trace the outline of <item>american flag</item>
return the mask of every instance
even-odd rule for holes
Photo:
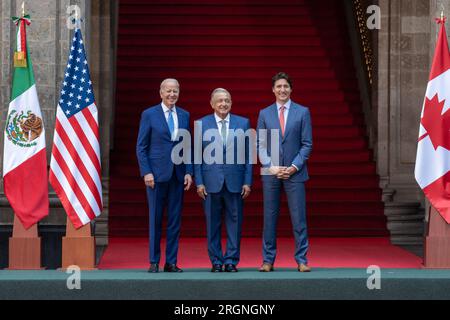
[[[95,101],[91,79],[82,36],[80,29],[76,29],[66,70],[57,112],[50,171],[50,182],[61,201],[65,210],[73,224],[77,229],[87,224],[101,214],[103,207],[101,177],[101,164],[99,138],[98,113]]]

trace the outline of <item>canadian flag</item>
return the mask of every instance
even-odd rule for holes
[[[415,174],[415,178],[433,207],[439,212],[446,221],[450,224],[450,111],[450,56],[445,25],[446,18],[442,18],[437,20],[440,25],[440,30],[436,49],[421,116],[420,130],[416,163]]]

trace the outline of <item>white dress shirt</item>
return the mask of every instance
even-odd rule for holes
[[[174,135],[171,140],[175,140],[175,139],[178,135],[179,125],[178,118],[176,110],[176,107],[173,107],[172,110],[172,115],[174,122]],[[170,110],[164,103],[161,103],[162,107],[165,117],[167,124],[169,119],[169,114]]]
[[[291,105],[291,100],[289,100],[286,104],[282,105],[277,102],[277,106],[278,114],[279,119],[280,119],[280,115],[282,106],[286,107],[285,108],[284,114],[285,122],[285,126],[284,131],[286,130],[286,126],[287,126],[289,112]]]
[[[282,105],[277,102],[277,107],[279,120],[280,118],[281,109],[284,105],[285,109],[284,114],[285,122],[285,126],[284,131],[286,131],[288,120],[289,111],[291,106],[292,102],[290,99],[286,104]],[[298,172],[299,170],[299,168],[293,164],[292,165],[293,167],[297,169]]]
[[[230,119],[230,115],[229,113],[225,119],[220,118],[216,113],[214,113],[215,119],[218,127],[219,133],[220,134],[221,134],[222,126],[223,125],[222,122],[224,119],[226,122],[226,132],[227,132],[226,136],[226,140],[227,140],[229,135]]]

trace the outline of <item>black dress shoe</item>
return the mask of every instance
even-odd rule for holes
[[[164,272],[173,273],[179,273],[183,272],[183,270],[179,268],[174,264],[165,264],[164,268]]]
[[[148,272],[151,273],[158,273],[159,271],[159,265],[157,264],[151,264],[149,269]]]
[[[235,273],[239,271],[238,270],[235,265],[231,264],[227,264],[225,267],[225,272]]]
[[[212,273],[219,273],[223,272],[223,266],[219,264],[216,264],[215,266],[214,264],[211,270]]]

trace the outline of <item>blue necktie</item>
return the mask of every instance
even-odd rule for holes
[[[227,121],[226,120],[222,120],[221,123],[222,124],[221,129],[221,134],[224,148],[226,147],[227,143],[227,130],[226,125]]]
[[[169,110],[168,125],[170,132],[172,141],[174,138],[175,125],[172,113],[173,115],[173,110]]]

